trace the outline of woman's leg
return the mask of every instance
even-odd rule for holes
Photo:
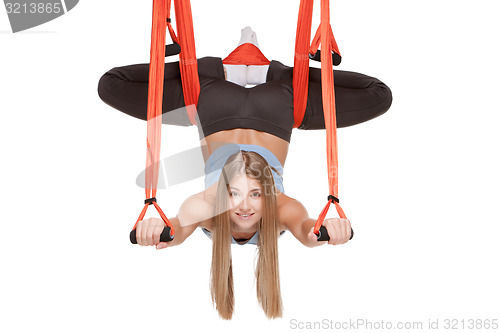
[[[378,79],[363,74],[352,72],[334,70],[334,81],[336,110],[337,128],[346,127],[358,124],[380,116],[388,110],[392,102],[392,94],[390,88]],[[325,129],[323,110],[322,94],[320,69],[316,68],[311,68],[308,92],[308,99],[304,119],[298,129]]]
[[[113,68],[102,76],[98,85],[98,92],[101,99],[106,103],[114,108],[138,119],[147,120],[147,108],[149,77],[149,64],[139,64]],[[178,62],[165,64],[165,78],[163,90],[164,97],[162,108],[163,113],[184,107],[184,102]],[[180,117],[175,117],[176,125],[188,126],[191,125],[186,114],[186,119],[179,119]],[[167,122],[163,123],[171,123],[171,121]]]
[[[392,97],[391,90],[384,83],[377,79],[363,74],[353,72],[333,70],[334,76],[337,128],[350,126],[364,122],[379,116],[388,110],[392,102]],[[309,75],[308,96],[304,119],[298,129],[325,129],[323,109],[321,81],[321,70],[317,68],[310,68]],[[287,82],[292,85],[293,67],[286,66],[277,61],[272,61],[267,76],[268,81],[278,80]]]
[[[113,68],[102,76],[98,85],[98,93],[101,99],[110,106],[138,119],[147,120],[147,108],[149,77],[149,64],[137,64]],[[181,81],[179,62],[165,63],[162,111],[163,115],[162,123],[183,126],[190,126],[191,123],[184,108],[184,99]],[[209,77],[224,78],[224,75],[221,58],[206,57],[198,60],[198,70],[200,77]]]

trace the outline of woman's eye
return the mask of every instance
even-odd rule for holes
[[[232,196],[236,196],[239,194],[236,192],[230,192],[230,195]]]
[[[256,192],[251,195],[254,197],[260,197],[261,194],[257,192]]]

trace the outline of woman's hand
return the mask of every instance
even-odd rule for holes
[[[160,236],[165,226],[166,226],[162,219],[155,218],[152,218],[139,221],[136,226],[136,234],[137,244],[144,246],[152,246],[156,245],[156,249],[162,249],[168,247],[170,242],[160,242]]]
[[[346,243],[350,239],[351,235],[351,227],[349,219],[333,218],[325,219],[322,225],[327,229],[328,235],[330,239],[327,244],[334,245],[338,245]],[[317,236],[314,232],[314,226],[308,234],[308,238],[311,240],[317,241]]]

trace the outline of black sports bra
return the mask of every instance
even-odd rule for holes
[[[200,97],[198,103],[197,110],[203,133],[200,133],[200,138],[224,130],[239,128],[247,128],[270,133],[289,142],[293,126],[293,95],[291,83],[284,80],[269,81],[251,88],[246,88],[220,78],[205,77],[200,80]],[[223,62],[218,58],[221,67]]]

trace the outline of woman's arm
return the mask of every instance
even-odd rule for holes
[[[322,225],[326,228],[330,239],[329,241],[317,241],[317,238],[313,231],[317,220],[310,218],[304,206],[298,201],[292,198],[285,196],[285,197],[281,205],[279,205],[279,212],[280,224],[284,225],[294,236],[298,240],[304,245],[308,247],[313,247],[325,244],[337,245],[346,243],[349,239],[351,235],[351,228],[349,220],[345,219],[335,218],[325,219]]]
[[[172,244],[175,245],[180,244],[192,234],[197,227],[206,226],[210,226],[213,218],[215,209],[214,205],[205,200],[205,191],[190,197],[184,201],[179,210],[177,217],[179,225],[178,227],[180,232],[178,244]]]
[[[313,247],[322,245],[326,242],[320,242],[316,241],[316,237],[313,238],[309,236],[309,232],[314,226],[316,221],[310,218],[304,206],[298,201],[283,194],[279,194],[285,198],[284,202],[278,207],[280,224],[286,227],[294,236],[298,240],[304,245],[308,247]]]

